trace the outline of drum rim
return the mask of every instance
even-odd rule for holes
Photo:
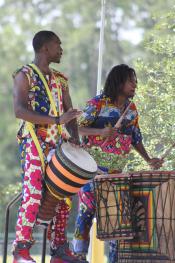
[[[151,175],[149,174],[154,175],[171,175],[175,176],[175,171],[173,170],[168,171],[166,170],[160,170],[162,171],[156,170],[145,170],[141,171],[130,172],[128,173],[132,176],[136,175],[134,176],[139,176],[140,174],[147,175]]]
[[[81,179],[83,179],[88,178],[86,179],[91,180],[95,177],[93,176],[97,173],[89,174],[85,171],[84,172],[81,168],[81,170],[74,165],[74,163],[71,163],[66,157],[65,159],[63,155],[59,156],[59,155],[56,150],[55,155],[57,159],[58,159],[62,166],[66,165],[65,164],[63,160],[64,160],[70,164],[71,166],[71,168],[70,167],[66,167],[67,170],[72,173],[72,171],[75,173],[77,174],[75,175]],[[72,170],[70,169],[72,168]]]
[[[168,176],[173,177],[170,179],[175,179],[175,172],[174,170],[168,171],[150,170],[146,171],[145,170],[141,171],[138,171],[125,173],[121,172],[122,173],[106,174],[99,174],[95,176],[93,180],[95,181],[97,180],[104,179],[123,178],[129,178],[127,179],[133,178],[137,179],[138,178],[142,176],[140,175],[146,176],[146,175],[154,177],[155,176],[159,176],[157,175],[164,176],[166,178],[168,178]]]
[[[105,174],[99,175],[101,174],[96,175],[93,180],[95,181],[99,181],[101,179],[107,179],[120,178],[118,179],[122,178],[120,179],[128,178],[128,179],[130,178],[130,174],[128,173],[116,173],[114,174]]]
[[[61,145],[58,145],[60,146],[56,149],[60,149],[60,151],[64,158],[74,166],[78,169],[86,173],[91,174],[93,175],[97,173],[98,168],[97,164],[94,159],[93,159],[96,164],[97,168],[96,171],[92,172],[86,170],[82,168],[81,168],[74,163],[70,160],[68,159],[64,153],[61,148]],[[57,151],[56,152],[57,154]]]

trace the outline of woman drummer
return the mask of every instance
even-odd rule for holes
[[[127,161],[127,159],[122,157],[128,154],[132,145],[135,149],[151,167],[158,169],[162,164],[162,160],[155,158],[150,158],[142,143],[142,137],[138,122],[138,114],[136,106],[131,100],[134,96],[137,85],[137,79],[135,70],[124,64],[113,66],[107,77],[103,92],[99,95],[89,100],[84,110],[84,113],[81,117],[79,131],[83,138],[84,144],[89,147],[90,151],[97,162],[99,166],[99,173],[115,173],[123,168]],[[89,183],[83,187],[79,193],[79,209],[75,229],[73,242],[74,252],[80,256],[80,258],[85,258],[88,251],[90,230],[95,213],[95,203],[92,183]],[[117,263],[117,241],[110,241],[109,263]],[[121,117],[124,112],[123,120],[118,128],[114,127]],[[119,164],[119,157],[120,155],[120,165],[122,158],[124,160],[120,168]]]

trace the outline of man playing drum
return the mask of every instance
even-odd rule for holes
[[[18,138],[21,160],[23,185],[22,190],[22,198],[19,210],[16,228],[16,238],[14,242],[14,247],[13,252],[14,258],[13,263],[30,263],[37,262],[29,255],[29,250],[34,242],[32,235],[33,228],[37,220],[37,216],[42,197],[44,186],[43,176],[44,172],[42,168],[43,164],[40,157],[38,147],[44,156],[43,161],[46,166],[47,162],[47,156],[51,149],[55,149],[61,134],[58,129],[58,125],[65,124],[75,144],[79,143],[79,139],[76,118],[80,115],[80,111],[72,108],[72,104],[69,92],[67,78],[59,72],[50,68],[50,63],[60,63],[60,61],[63,51],[59,37],[53,31],[40,31],[33,37],[33,47],[35,54],[33,64],[25,65],[14,74],[14,109],[16,117],[22,120],[17,136]],[[62,200],[58,200],[57,212],[53,220],[54,223],[51,238],[51,253],[52,257],[50,262],[54,263],[81,262],[86,262],[77,259],[77,257],[73,255],[69,249],[65,233],[66,224],[69,213],[69,207],[63,198]],[[52,107],[52,103],[55,105],[56,115]],[[37,147],[37,140],[39,145]]]
[[[83,141],[96,160],[99,166],[99,173],[117,173],[117,170],[121,169],[119,162],[119,155],[122,156],[129,153],[132,144],[135,149],[151,167],[157,169],[161,166],[163,161],[157,158],[150,158],[142,143],[142,137],[138,123],[138,113],[135,104],[130,100],[134,97],[137,84],[137,79],[135,70],[124,64],[121,64],[113,67],[107,77],[105,85],[102,94],[95,97],[88,101],[83,114],[81,117],[79,132],[83,137]],[[93,183],[89,183],[83,187],[79,193],[79,210],[75,230],[73,244],[75,254],[79,255],[79,258],[84,258],[88,251],[89,241],[89,233],[95,213],[95,205],[93,187]],[[117,263],[117,242],[111,241],[110,248],[110,263]],[[123,158],[123,159],[126,164],[127,159]],[[107,167],[103,166],[107,163]]]

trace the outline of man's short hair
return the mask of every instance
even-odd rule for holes
[[[34,37],[32,43],[34,51],[37,52],[41,49],[44,44],[49,42],[50,41],[55,37],[58,37],[54,32],[46,30],[42,30],[42,31],[37,32]]]

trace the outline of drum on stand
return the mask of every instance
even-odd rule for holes
[[[46,188],[47,188],[44,194],[38,216],[39,219],[47,221],[51,220],[55,214],[55,209],[57,204],[60,197],[68,197],[73,195],[77,193],[80,189],[83,186],[91,180],[97,173],[97,164],[89,153],[82,148],[75,146],[68,142],[59,145],[52,157],[46,168],[45,178]]]
[[[171,171],[146,171],[142,172],[137,172],[129,175],[131,179],[130,184],[130,193],[132,200],[132,223],[134,234],[134,238],[131,240],[123,240],[119,242],[119,263],[164,263],[175,262],[175,172]]]
[[[94,179],[94,183],[96,204],[97,212],[96,210],[97,226],[97,238],[104,240],[110,240],[115,239],[119,240],[124,239],[132,239],[133,235],[131,215],[131,209],[130,186],[130,178],[128,174],[111,174],[109,175],[97,175]]]

